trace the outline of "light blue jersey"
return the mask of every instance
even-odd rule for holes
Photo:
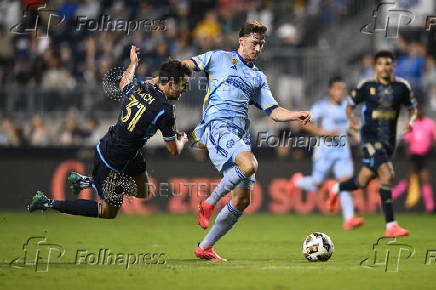
[[[210,159],[218,171],[223,172],[234,165],[235,158],[239,153],[251,150],[249,131],[248,109],[249,105],[253,104],[264,111],[269,115],[274,108],[278,107],[278,103],[273,98],[265,75],[252,63],[248,65],[236,51],[229,52],[220,50],[206,52],[192,58],[197,70],[204,71],[208,77],[208,84],[203,107],[203,119],[193,132],[194,139],[208,149]],[[250,183],[241,182],[240,187],[251,187],[255,177],[253,173]]]
[[[215,50],[193,57],[192,60],[196,66],[196,70],[204,71],[208,77],[208,81],[207,92],[204,99],[203,112],[203,120],[194,131],[194,138],[202,144],[207,144],[204,135],[204,130],[212,120],[222,119],[231,120],[238,127],[243,130],[247,130],[249,122],[248,119],[248,110],[249,104],[253,104],[264,111],[268,114],[279,105],[273,98],[265,75],[252,63],[248,66],[236,50],[231,52],[219,50]]]
[[[346,114],[347,101],[343,101],[341,104],[334,104],[328,99],[323,100],[319,101],[312,107],[311,114],[312,120],[321,122],[321,128],[325,131],[337,130],[340,137],[339,142],[327,143],[321,143],[321,145],[315,149],[313,157],[314,162],[313,167],[313,172],[312,176],[317,184],[322,184],[330,170],[334,170],[336,178],[347,176],[351,177],[353,174],[353,163],[349,146],[346,138],[349,124]]]

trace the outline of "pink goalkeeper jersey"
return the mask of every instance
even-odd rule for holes
[[[424,119],[416,119],[413,125],[412,131],[408,133],[404,136],[405,140],[409,143],[410,153],[414,155],[424,155],[428,153],[432,146],[432,143],[436,136],[434,130],[434,123],[432,119],[427,117],[422,118]]]

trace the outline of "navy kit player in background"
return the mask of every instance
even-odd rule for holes
[[[394,181],[394,172],[391,160],[396,145],[396,128],[401,106],[406,106],[409,110],[409,118],[403,133],[410,131],[416,116],[416,101],[413,95],[409,84],[406,80],[393,76],[393,67],[394,55],[389,51],[380,51],[375,56],[375,66],[376,78],[362,81],[352,93],[347,109],[347,114],[352,127],[357,127],[357,122],[352,113],[354,106],[363,103],[362,112],[361,143],[364,152],[363,165],[357,178],[351,178],[346,181],[335,184],[332,188],[328,202],[329,208],[334,206],[338,193],[345,190],[351,191],[360,188],[365,188],[372,179],[378,176],[381,184],[380,188],[381,202],[386,223],[386,229],[385,236],[392,237],[409,235],[409,231],[400,227],[394,219],[391,189]]]
[[[185,133],[175,132],[175,121],[173,106],[169,104],[167,100],[177,100],[187,88],[188,79],[193,71],[181,62],[177,60],[169,60],[161,65],[159,72],[159,78],[156,84],[135,82],[134,78],[135,72],[138,65],[137,48],[132,46],[130,52],[130,65],[123,74],[119,87],[125,95],[118,121],[115,125],[111,126],[106,134],[100,141],[96,148],[92,178],[80,175],[73,172],[68,179],[73,183],[73,193],[78,194],[82,188],[92,187],[103,202],[99,203],[91,200],[81,199],[69,201],[51,200],[41,192],[37,192],[28,208],[31,212],[37,210],[44,210],[51,208],[60,212],[69,214],[110,219],[115,217],[121,206],[112,204],[107,198],[107,190],[105,186],[105,181],[116,178],[121,175],[128,176],[136,185],[136,197],[143,198],[149,194],[147,184],[146,164],[141,150],[147,140],[160,130],[168,150],[172,155],[179,155],[188,139]]]

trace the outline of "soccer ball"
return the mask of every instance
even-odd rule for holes
[[[327,261],[332,255],[334,251],[334,245],[330,237],[323,233],[316,232],[309,235],[304,241],[302,251],[307,260],[312,262],[321,261]]]

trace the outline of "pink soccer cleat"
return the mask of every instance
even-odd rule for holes
[[[353,216],[355,217],[348,219],[349,220],[345,221],[344,226],[343,225],[344,230],[350,230],[355,229],[359,227],[364,224],[364,219],[356,216]]]
[[[293,174],[290,180],[286,186],[286,193],[290,195],[292,195],[293,194],[295,189],[297,186],[296,184],[298,180],[302,178],[303,177],[302,173],[298,172],[294,174]]]
[[[409,231],[402,228],[397,224],[395,224],[393,225],[387,229],[386,228],[385,236],[388,237],[394,237],[407,236],[409,235]]]
[[[198,219],[198,223],[203,229],[207,229],[208,228],[210,223],[210,219],[213,213],[215,206],[212,205],[207,203],[206,201],[202,201],[199,205]]]
[[[216,253],[214,251],[212,247],[205,249],[201,249],[198,245],[195,250],[195,254],[197,258],[213,261],[227,261],[227,260],[222,258]]]

